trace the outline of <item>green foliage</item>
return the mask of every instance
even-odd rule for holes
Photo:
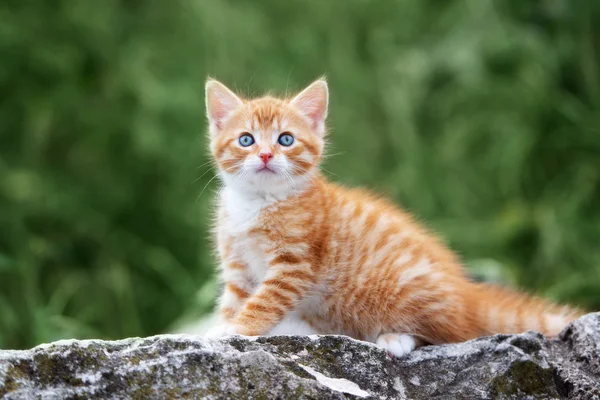
[[[209,296],[195,294],[212,281],[213,260],[209,235],[214,170],[207,172],[203,87],[208,74],[249,95],[273,89],[280,93],[295,91],[325,72],[331,87],[331,145],[326,166],[335,180],[368,187],[392,197],[442,235],[477,274],[512,283],[560,300],[600,310],[600,2],[581,0],[524,1],[460,0],[352,0],[338,1],[304,0],[207,1],[75,0],[45,1],[5,0],[0,8],[0,347],[21,348],[67,336],[114,338],[163,332],[186,313],[201,314],[211,307]]]

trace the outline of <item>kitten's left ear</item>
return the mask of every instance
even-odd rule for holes
[[[304,115],[308,118],[311,124],[311,127],[316,134],[320,136],[323,136],[325,132],[325,120],[327,116],[328,104],[328,87],[326,81],[323,79],[319,79],[311,84],[293,99],[291,100],[290,104],[294,106]]]
[[[218,134],[222,128],[224,121],[237,109],[243,105],[243,101],[224,85],[217,81],[212,79],[208,79],[205,87],[206,97],[206,103],[207,115],[209,122],[209,130],[212,136]]]

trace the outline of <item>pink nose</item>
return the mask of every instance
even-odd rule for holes
[[[269,159],[271,159],[273,156],[273,154],[269,152],[270,153],[260,153],[259,156],[262,160],[265,165],[268,163]]]

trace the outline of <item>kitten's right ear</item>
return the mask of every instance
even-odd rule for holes
[[[235,110],[243,105],[243,101],[224,85],[217,81],[212,79],[208,79],[205,86],[206,104],[207,115],[209,122],[209,130],[212,136],[218,134],[222,128],[224,122]]]

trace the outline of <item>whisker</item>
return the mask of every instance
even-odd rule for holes
[[[211,178],[203,188],[199,195],[198,196],[196,200],[196,202],[198,202],[202,195],[205,190],[212,181],[220,175],[217,173]]]
[[[334,176],[339,177],[339,175],[335,174],[335,173],[328,170],[321,166],[319,166],[319,168],[330,174]]]
[[[205,185],[200,193],[196,199],[196,203],[200,199],[203,193],[211,182],[220,175],[217,172]],[[223,170],[224,172],[228,172],[228,171],[238,167],[238,165],[237,164]]]
[[[283,170],[283,172],[287,179],[290,183],[293,189],[295,190],[297,189],[294,181],[290,175],[286,170]]]
[[[340,152],[335,153],[327,154],[329,153],[324,153],[322,156],[323,159],[333,157],[338,155],[342,155],[347,153],[346,151],[342,151]]]
[[[322,185],[323,183],[318,177],[314,176],[307,170],[303,168],[296,165],[292,165],[292,169],[295,169],[294,173],[295,172],[301,172],[306,174],[313,183],[313,184],[317,184],[316,183],[314,179],[317,179]]]
[[[245,168],[240,172],[242,173],[238,173],[236,178],[234,182],[234,185],[236,185],[243,179],[247,176],[250,171],[250,169],[249,168]]]
[[[257,73],[257,70],[255,70],[255,71],[248,82],[247,83],[246,88],[247,88],[246,92],[248,95],[248,97],[251,97],[250,90],[250,86],[253,79]]]
[[[211,159],[197,167],[196,169],[199,169],[213,162],[213,160]]]
[[[195,179],[192,183],[194,183],[198,181],[203,177],[209,172],[212,171],[213,166],[212,168],[212,166],[206,170],[201,176]]]
[[[286,99],[288,96],[288,90],[290,77],[293,69],[293,66],[292,66],[289,71],[286,82],[285,97]]]

